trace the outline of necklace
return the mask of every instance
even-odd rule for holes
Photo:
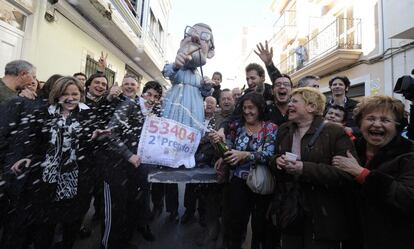
[[[247,131],[247,134],[251,136],[252,135],[259,132],[262,126],[262,122],[260,122],[259,125],[256,125],[252,127],[250,127],[246,124],[245,126]]]

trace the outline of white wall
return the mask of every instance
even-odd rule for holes
[[[385,37],[389,38],[402,32],[414,27],[414,20],[413,16],[414,10],[414,0],[377,0],[382,1],[383,5],[383,9],[385,21],[384,23],[385,29]]]
[[[84,71],[85,67],[86,55],[90,55],[98,61],[101,51],[105,52],[108,50],[92,37],[78,28],[62,15],[55,11],[57,21],[50,23],[43,19],[37,30],[37,45],[33,52],[33,62],[37,68],[37,72],[39,80],[45,80],[53,74],[58,73],[66,75],[71,75],[75,72]],[[115,81],[121,82],[122,78],[125,73],[125,63],[115,56],[114,54],[108,53],[108,67],[112,70],[116,72],[116,77]]]

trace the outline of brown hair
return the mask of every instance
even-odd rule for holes
[[[353,112],[354,119],[359,127],[361,124],[361,122],[364,116],[375,111],[379,111],[380,110],[384,111],[388,111],[394,114],[396,118],[395,122],[402,123],[404,119],[404,104],[400,100],[387,96],[379,95],[377,96],[373,96],[365,97],[358,103]]]
[[[304,87],[300,88],[297,88],[292,91],[290,95],[291,96],[298,94],[301,95],[304,100],[306,105],[314,105],[315,107],[315,115],[323,115],[324,109],[325,109],[326,99],[325,95],[324,95],[317,89],[310,87]]]
[[[75,85],[79,90],[81,95],[80,102],[84,102],[85,100],[85,92],[83,87],[79,80],[77,78],[70,76],[66,76],[58,79],[52,88],[49,97],[49,104],[53,105],[58,103],[59,102],[59,98],[62,96],[66,89],[69,85]]]
[[[123,79],[130,78],[134,79],[139,85],[140,81],[140,80],[136,75],[128,73],[124,75]]]

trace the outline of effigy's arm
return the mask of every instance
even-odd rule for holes
[[[162,73],[164,77],[169,79],[170,80],[172,84],[174,84],[175,78],[177,73],[179,69],[175,67],[174,63],[170,63],[172,64],[166,64],[163,69]]]

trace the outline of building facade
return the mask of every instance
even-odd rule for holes
[[[398,78],[403,75],[409,74],[414,67],[414,19],[410,18],[410,13],[414,13],[414,0],[404,0],[396,2],[391,0],[366,0],[362,1],[352,0],[272,0],[270,6],[275,15],[275,19],[272,31],[267,38],[274,51],[274,62],[281,72],[290,74],[295,84],[301,78],[307,75],[315,75],[321,78],[321,90],[329,95],[328,80],[337,75],[344,75],[351,79],[351,88],[348,95],[356,98],[369,95],[382,94],[399,97],[401,96],[392,92]],[[256,60],[254,52],[250,60]]]
[[[161,73],[165,60],[166,35],[168,30],[168,20],[171,7],[170,0],[23,0],[0,0],[0,62],[0,68],[4,68],[6,63],[15,59],[25,59],[33,63],[37,68],[37,75],[39,80],[45,80],[53,74],[71,75],[77,72],[83,72],[89,75],[96,72],[97,62],[102,53],[108,54],[106,74],[109,78],[110,84],[118,83],[120,84],[125,73],[131,73],[141,78],[143,83],[149,80],[156,80],[165,85],[169,84],[164,78]]]

